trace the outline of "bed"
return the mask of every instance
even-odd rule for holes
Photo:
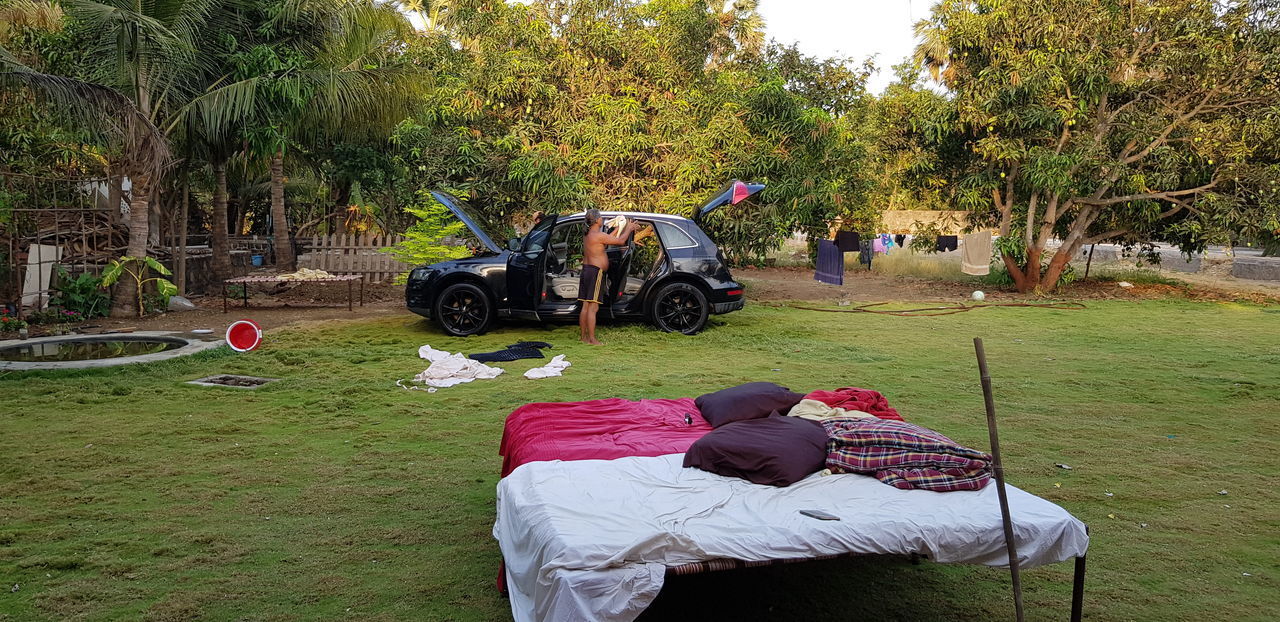
[[[848,555],[921,555],[940,563],[965,563],[1008,567],[1004,527],[994,483],[981,490],[940,493],[897,489],[864,475],[815,475],[784,489],[682,467],[684,450],[710,430],[691,400],[599,400],[592,402],[526,405],[509,416],[502,443],[503,476],[498,486],[497,517],[493,530],[504,559],[503,577],[516,621],[633,620],[654,600],[667,576]],[[1007,485],[1008,501],[1020,567],[1027,568],[1075,559],[1078,566],[1071,619],[1079,620],[1083,585],[1083,561],[1089,542],[1086,526],[1054,503]],[[802,509],[817,509],[840,516],[841,521],[822,521],[800,515]]]

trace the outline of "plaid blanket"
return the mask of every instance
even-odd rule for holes
[[[991,478],[989,455],[960,445],[937,432],[906,422],[873,418],[834,417],[820,421],[829,435],[826,467],[834,473],[853,473],[870,474],[885,483],[901,489],[920,489],[936,491],[975,490],[983,488]]]

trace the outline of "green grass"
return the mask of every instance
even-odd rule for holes
[[[1187,285],[1184,281],[1165,275],[1155,270],[1131,267],[1104,267],[1099,270],[1095,270],[1091,273],[1090,278],[1101,281],[1116,282],[1124,281],[1137,285],[1166,285],[1178,287]]]
[[[0,375],[0,620],[505,620],[509,605],[492,589],[499,552],[490,534],[503,418],[516,406],[532,401],[691,396],[749,380],[774,380],[798,390],[855,385],[880,389],[908,418],[981,448],[987,438],[971,337],[984,336],[993,375],[1009,481],[1062,505],[1092,527],[1086,614],[1089,620],[1267,620],[1280,608],[1280,486],[1276,439],[1280,437],[1280,342],[1276,310],[1246,305],[1161,301],[1092,303],[1086,312],[997,307],[930,319],[808,312],[758,306],[721,318],[704,334],[686,338],[631,325],[603,327],[607,350],[576,345],[574,327],[506,326],[481,338],[451,339],[409,316],[373,321],[327,323],[268,333],[263,349],[243,356],[220,351],[150,365],[80,372]],[[1011,619],[1007,573],[989,568],[870,559],[829,561],[672,580],[646,619]],[[508,363],[506,375],[429,394],[393,386],[425,367],[415,354],[419,344],[470,352],[493,350],[519,339],[549,340],[574,363],[564,378],[530,381],[520,375],[536,361]],[[1064,564],[1027,571],[1024,581],[1029,620],[1061,620],[1067,616],[1072,567]],[[187,386],[180,382],[223,371],[283,378],[255,392]]]

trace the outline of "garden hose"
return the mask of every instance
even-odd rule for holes
[[[961,303],[957,304],[939,303],[941,306],[899,310],[887,310],[870,308],[891,303],[887,302],[869,303],[846,309],[840,308],[827,308],[762,302],[758,304],[766,306],[823,312],[846,313],[868,313],[906,317],[928,317],[955,314],[986,307],[1020,307],[1078,311],[1088,309],[1083,303],[1075,302],[1031,303],[1020,302],[1002,303],[984,303],[968,305]]]

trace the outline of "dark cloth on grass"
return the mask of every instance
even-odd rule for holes
[[[468,356],[473,360],[486,363],[495,362],[507,362],[522,359],[526,359],[545,358],[544,354],[538,348],[508,348],[506,349],[493,352],[472,354]]]

